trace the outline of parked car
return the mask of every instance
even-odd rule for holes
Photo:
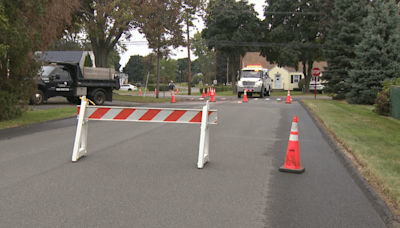
[[[135,86],[131,84],[123,84],[120,86],[120,90],[123,91],[137,91],[137,86]]]
[[[319,82],[317,82],[316,86],[315,83],[313,80],[312,82],[310,82],[309,88],[310,92],[315,92],[315,87],[316,87],[317,93],[321,93],[322,95],[323,91],[323,90],[325,86],[323,85]],[[303,89],[304,91],[304,88]]]

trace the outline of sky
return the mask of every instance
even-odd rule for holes
[[[121,67],[121,72],[129,60],[130,56],[137,55],[145,56],[153,52],[151,48],[149,50],[147,40],[136,30],[131,32],[132,36],[128,42],[124,42],[128,50],[121,55],[120,63]],[[181,47],[174,50],[171,58],[176,59],[187,58],[188,56],[187,47]],[[193,35],[199,31],[201,32],[205,26],[203,21],[200,19],[194,22],[195,27],[190,28],[189,34],[192,39]],[[249,3],[255,4],[255,9],[258,13],[260,18],[263,19],[263,7],[265,0],[248,0]],[[191,60],[197,59],[191,52]]]

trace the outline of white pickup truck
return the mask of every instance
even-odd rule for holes
[[[261,99],[265,96],[269,96],[272,91],[272,79],[268,75],[268,69],[263,68],[262,65],[248,65],[242,69],[242,72],[237,84],[238,97],[239,99],[246,89],[250,97],[254,93],[258,93]]]

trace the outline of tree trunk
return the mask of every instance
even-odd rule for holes
[[[235,58],[235,54],[231,54],[229,58],[230,59],[231,71],[232,84],[232,88],[233,94],[237,94],[236,79],[236,71]]]
[[[188,50],[188,95],[191,95],[191,66],[190,49],[190,45],[189,28],[189,18],[187,15],[187,34]]]
[[[157,91],[156,94],[156,98],[159,98],[159,88],[160,72],[160,55],[159,53],[160,51],[158,47],[157,54],[157,78],[156,87]]]
[[[101,45],[97,44],[97,42],[92,42],[97,40],[91,38],[93,51],[95,57],[95,61],[96,67],[102,67],[107,68],[108,58],[109,53],[110,49]]]

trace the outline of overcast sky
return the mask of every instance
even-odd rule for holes
[[[129,60],[130,56],[137,55],[145,56],[152,52],[152,49],[148,49],[148,44],[146,40],[140,33],[136,31],[131,31],[132,37],[130,38],[130,42],[125,43],[127,47],[127,51],[121,55],[121,61],[120,59],[121,68],[121,72]],[[263,7],[265,0],[249,0],[249,3],[255,4],[255,10],[259,13],[259,17],[263,19]],[[172,52],[176,55],[170,57],[174,59],[187,58],[188,54],[187,52],[187,48],[179,48]],[[198,21],[197,23],[195,22],[196,27],[192,27],[190,30],[190,36],[193,37],[193,35],[204,28],[204,21]],[[192,53],[191,58],[192,60],[196,58]]]

